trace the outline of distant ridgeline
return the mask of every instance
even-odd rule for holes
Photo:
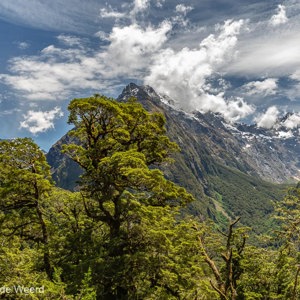
[[[184,187],[198,200],[189,205],[189,210],[192,214],[206,217],[208,216],[219,224],[224,224],[230,219],[241,216],[241,223],[250,226],[258,233],[267,230],[271,225],[266,216],[274,210],[271,202],[282,198],[285,187],[282,183],[293,182],[299,176],[298,172],[300,152],[299,136],[296,134],[288,139],[279,138],[276,131],[259,128],[254,125],[236,124],[228,124],[219,114],[209,113],[203,114],[199,112],[187,113],[175,107],[172,99],[157,93],[150,86],[138,86],[132,83],[126,87],[118,98],[119,101],[125,101],[131,97],[135,97],[148,111],[157,111],[162,113],[166,116],[167,135],[180,146],[181,152],[174,155],[174,164],[169,164],[162,168],[167,178]],[[53,178],[58,187],[71,190],[76,189],[77,183],[82,172],[78,165],[61,152],[63,144],[69,144],[73,139],[67,134],[54,144],[47,154],[47,159],[50,164]]]

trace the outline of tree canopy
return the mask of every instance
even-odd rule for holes
[[[58,299],[93,300],[97,299],[138,300],[174,299],[187,300],[279,300],[297,300],[300,294],[299,281],[299,241],[300,191],[299,186],[290,189],[283,200],[275,204],[275,226],[268,236],[258,236],[260,244],[253,243],[251,228],[242,226],[243,219],[239,217],[223,220],[221,228],[215,223],[192,216],[181,209],[195,199],[185,189],[166,179],[159,167],[168,167],[172,162],[170,155],[180,148],[167,137],[164,116],[156,112],[147,112],[134,98],[122,103],[98,94],[90,98],[74,99],[69,106],[69,123],[75,126],[71,133],[73,143],[64,146],[64,152],[82,168],[83,172],[76,193],[56,188],[51,179],[50,168],[41,149],[30,139],[0,140],[0,287],[19,288],[36,287],[33,293],[18,292],[10,293],[0,288],[0,298],[11,299]]]

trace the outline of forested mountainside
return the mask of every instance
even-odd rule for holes
[[[229,217],[241,216],[243,224],[253,226],[257,232],[263,231],[270,227],[269,220],[263,217],[267,215],[272,211],[271,200],[277,200],[282,197],[285,186],[274,184],[294,181],[298,174],[298,156],[299,150],[298,135],[288,139],[279,138],[277,132],[243,124],[228,124],[220,115],[211,113],[203,114],[199,112],[187,113],[174,107],[173,99],[157,94],[154,89],[148,86],[138,86],[134,84],[129,84],[118,98],[118,101],[125,101],[131,97],[135,97],[148,111],[157,111],[163,113],[166,118],[167,136],[178,144],[181,150],[173,156],[175,162],[161,167],[167,178],[186,188],[198,200],[189,206],[190,212],[210,217],[217,222],[224,224]],[[47,159],[52,169],[52,175],[58,186],[72,190],[74,189],[81,173],[81,168],[65,155],[61,153],[62,145],[72,142],[72,138],[67,134],[52,147],[47,155]]]
[[[121,97],[118,101],[100,95],[72,100],[69,105],[69,122],[75,127],[52,151],[53,159],[57,150],[63,150],[62,163],[56,173],[58,180],[63,173],[73,172],[70,184],[81,172],[80,181],[74,187],[79,191],[70,191],[56,187],[51,177],[50,167],[42,150],[30,138],[20,138],[0,141],[0,228],[1,248],[0,297],[4,299],[118,300],[161,300],[253,300],[298,299],[300,293],[299,278],[299,239],[300,189],[299,185],[290,188],[281,195],[283,186],[261,180],[256,170],[237,156],[230,162],[233,152],[222,150],[221,146],[211,153],[209,149],[216,141],[204,143],[205,138],[224,131],[231,139],[222,142],[224,147],[235,142],[226,126],[217,130],[210,122],[199,124],[199,120],[183,113],[185,121],[172,124],[172,120],[178,120],[178,111],[166,104],[161,104],[161,99],[144,95],[143,101],[149,112],[134,98]],[[139,88],[131,85],[127,89],[138,97],[140,92],[155,93],[150,87]],[[186,184],[194,195],[190,193],[177,182]],[[171,135],[179,142],[182,150],[171,139]],[[72,170],[66,156],[73,161]],[[165,126],[168,121],[168,138]],[[170,156],[176,163],[171,165]],[[196,185],[189,181],[189,175]]]

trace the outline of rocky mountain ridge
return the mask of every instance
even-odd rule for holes
[[[134,84],[129,84],[123,91],[118,99],[122,101],[132,96],[136,97],[147,109],[155,109],[162,110],[166,117],[175,121],[167,125],[169,129],[174,122],[181,122],[182,126],[193,135],[196,140],[202,141],[201,147],[206,149],[208,153],[221,163],[234,167],[248,174],[258,176],[263,179],[271,182],[280,183],[288,181],[298,180],[300,165],[299,159],[300,151],[300,137],[298,128],[290,129],[282,125],[290,115],[284,116],[272,129],[267,129],[252,125],[226,122],[220,114],[212,113],[202,113],[197,111],[192,113],[187,113],[174,107],[174,101],[165,96],[162,96],[155,92],[153,88],[146,86],[140,87]],[[178,135],[176,142],[183,147],[185,144]]]

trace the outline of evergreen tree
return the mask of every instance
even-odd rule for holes
[[[49,235],[45,215],[45,211],[48,205],[48,198],[51,186],[50,168],[43,153],[35,143],[30,139],[26,138],[22,139],[13,139],[15,140],[0,141],[0,209],[2,213],[1,217],[1,227],[2,235],[10,236],[17,235],[22,239],[30,243],[43,244],[43,267],[51,280],[53,269],[51,265],[51,261],[49,249]]]
[[[140,229],[145,221],[146,216],[140,213],[146,208],[154,213],[157,209],[181,206],[193,200],[193,197],[182,188],[165,179],[162,172],[156,168],[160,164],[168,162],[168,158],[171,153],[178,150],[177,144],[171,142],[165,134],[165,119],[160,113],[149,113],[133,99],[123,103],[97,95],[93,97],[82,99],[74,99],[69,106],[70,114],[68,122],[76,126],[71,133],[80,143],[65,146],[64,151],[83,168],[84,173],[81,179],[81,190],[84,196],[84,204],[87,215],[91,218],[106,225],[108,229],[108,237],[99,257],[100,261],[97,265],[100,271],[94,270],[97,274],[97,284],[102,287],[101,294],[104,299],[135,299],[137,293],[135,274],[130,267],[133,263],[132,259],[141,258],[147,254],[147,245],[143,245],[143,236],[133,236],[134,228]],[[153,285],[158,285],[156,279],[152,278]],[[154,247],[151,251],[155,253],[159,250]],[[163,239],[161,243],[167,243]],[[138,265],[139,261],[133,264]]]

